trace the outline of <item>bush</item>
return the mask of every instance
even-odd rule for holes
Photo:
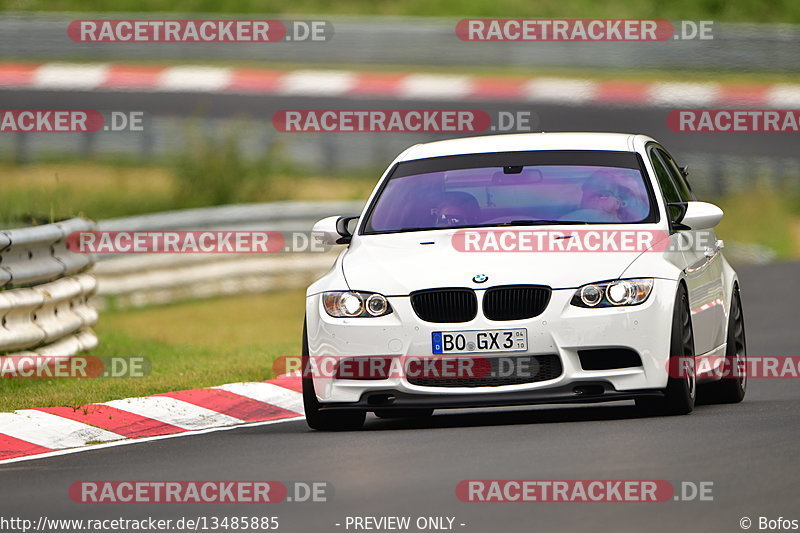
[[[176,159],[174,165],[174,173],[176,181],[176,203],[183,207],[193,207],[252,201],[261,198],[269,197],[270,178],[276,170],[274,150],[269,150],[262,156],[255,158],[247,158],[240,149],[238,137],[235,132],[230,132],[221,138],[208,136],[201,138],[192,138],[184,151]]]

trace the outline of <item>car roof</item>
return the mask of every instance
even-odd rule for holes
[[[596,150],[619,151],[636,151],[636,145],[640,146],[651,139],[643,135],[620,133],[565,132],[561,133],[534,133],[493,135],[452,139],[415,145],[404,152],[396,161],[405,161],[435,157],[465,154],[517,151],[556,150]]]

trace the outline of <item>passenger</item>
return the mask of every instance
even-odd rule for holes
[[[442,198],[432,212],[435,217],[435,225],[438,227],[449,227],[464,226],[476,223],[480,221],[481,211],[478,201],[470,194],[463,192],[449,192],[444,194]]]

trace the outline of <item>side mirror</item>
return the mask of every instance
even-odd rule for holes
[[[323,245],[348,244],[352,238],[352,234],[347,226],[351,221],[360,218],[356,216],[343,217],[341,216],[331,216],[318,221],[313,227],[311,234],[313,238]]]
[[[673,230],[701,230],[713,228],[719,223],[723,216],[723,211],[715,205],[710,203],[695,201],[690,202],[674,203],[668,204],[668,210],[670,214],[677,213],[676,216],[671,216],[672,224]]]

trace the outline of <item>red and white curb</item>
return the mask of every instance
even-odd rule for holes
[[[800,107],[800,84],[731,84],[687,82],[607,81],[561,78],[523,78],[405,73],[360,72],[329,70],[297,70],[289,71],[201,66],[141,66],[129,65],[52,63],[38,64],[0,63],[0,88],[22,88],[36,90],[64,90],[242,94],[322,97],[381,98],[404,100],[446,99],[455,101],[466,100],[521,101],[573,104],[616,104],[671,107],[678,106],[756,106],[780,109]]]
[[[300,377],[282,376],[266,382],[235,383],[209,388],[162,393],[146,397],[131,398],[75,407],[54,407],[18,410],[11,413],[0,413],[0,464],[38,457],[43,457],[106,445],[131,443],[163,436],[177,436],[249,425],[303,419],[303,408]]]

